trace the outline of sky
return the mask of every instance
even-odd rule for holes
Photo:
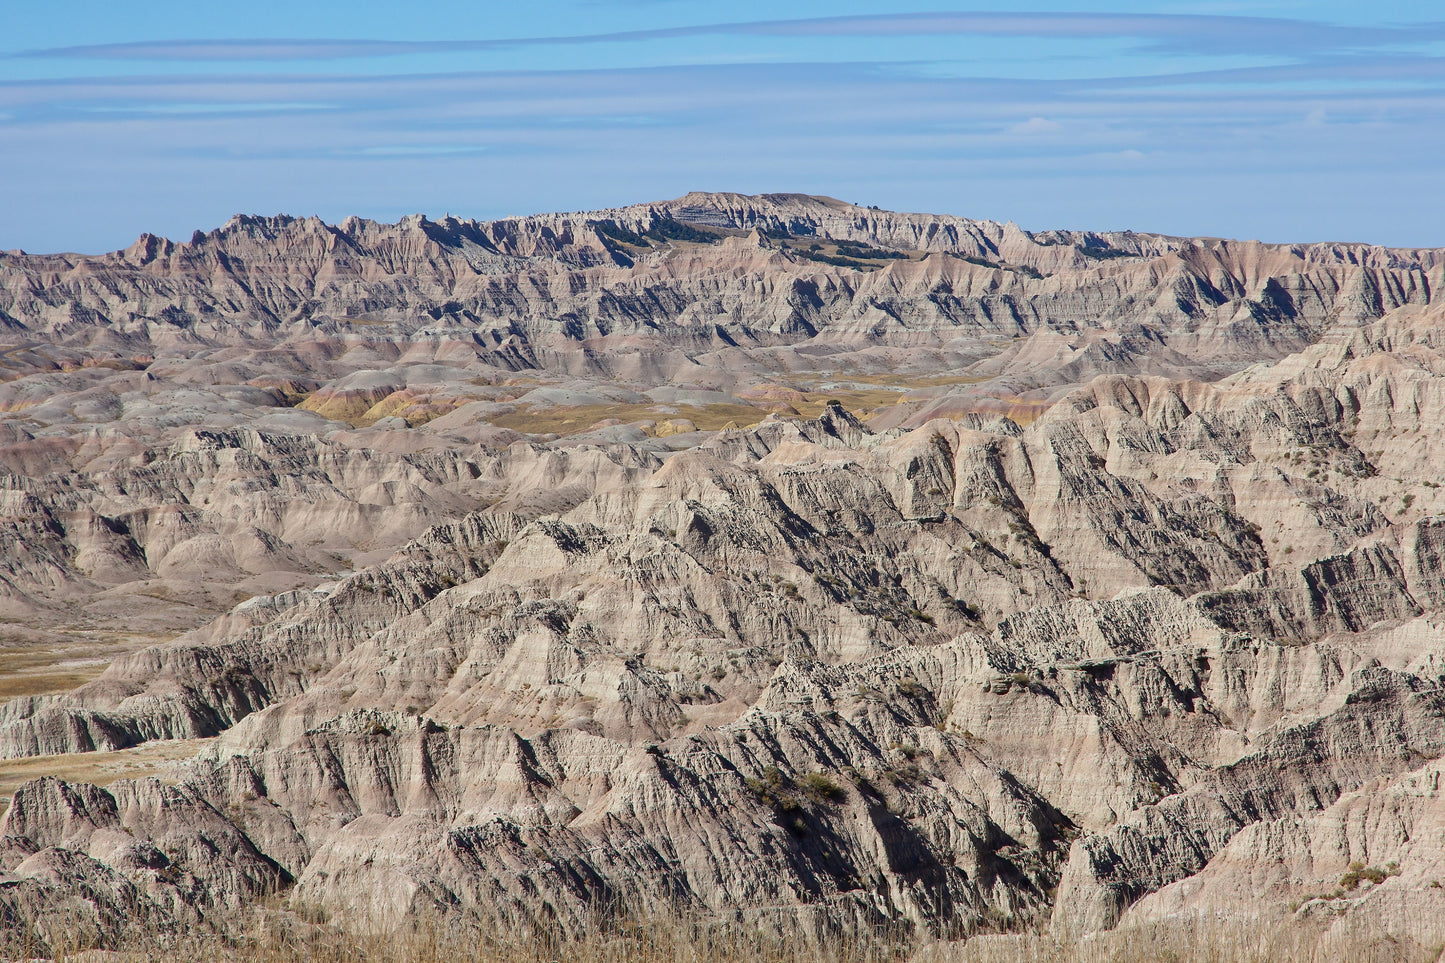
[[[1425,0],[1276,0],[1272,2],[970,2],[574,0],[313,3],[303,0],[209,3],[0,0],[0,249],[97,253],[126,246],[144,231],[181,240],[239,213],[394,219],[413,212],[481,218],[662,200],[695,190],[808,192],[888,208],[1014,221],[1027,228],[1127,229],[1280,241],[1363,241],[1400,246],[1445,246],[1445,10]]]

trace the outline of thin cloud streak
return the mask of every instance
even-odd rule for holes
[[[389,217],[419,209],[481,216],[649,200],[698,188],[809,191],[892,207],[1014,219],[1035,228],[1128,226],[1179,233],[1266,234],[1281,240],[1343,235],[1393,243],[1445,243],[1430,204],[1445,153],[1445,61],[1424,45],[1443,27],[1354,29],[1261,18],[1030,14],[913,14],[713,25],[573,38],[409,43],[292,40],[114,45],[55,56],[46,71],[117,74],[0,81],[0,169],[26,188],[0,209],[0,248],[122,247],[142,229],[181,237],[242,210]],[[949,34],[1075,37],[1090,56],[1087,77],[1066,78],[1035,60],[929,59],[961,47],[1028,48],[1045,44],[730,42],[789,60],[711,63],[646,63],[716,53],[695,43],[585,56],[500,57],[493,70],[444,69],[487,64],[443,59],[341,63],[341,59],[513,45],[661,40],[690,35],[849,37],[927,36]],[[1234,52],[1245,40],[1263,51],[1242,58],[1193,56],[1201,51]],[[260,52],[269,66],[243,65]]]
[[[165,124],[184,140],[210,130],[219,143],[228,135],[214,124],[231,117],[238,124],[248,115],[306,114],[299,136],[325,126],[326,136],[364,144],[381,132],[628,129],[661,139],[694,128],[707,137],[748,134],[787,142],[829,128],[843,130],[878,154],[901,151],[910,132],[975,126],[979,133],[1044,134],[1051,145],[1065,144],[1083,134],[1082,119],[1100,131],[1130,129],[1129,137],[1187,137],[1192,130],[1244,129],[1251,136],[1268,136],[1284,118],[1303,119],[1326,104],[1331,121],[1349,122],[1358,117],[1410,127],[1430,125],[1445,102],[1445,83],[1400,90],[1390,84],[1336,89],[1324,85],[1262,90],[1246,82],[1229,89],[1205,89],[1179,83],[968,80],[881,74],[875,65],[819,67],[810,64],[753,68],[659,68],[569,73],[474,73],[377,78],[213,78],[204,83],[169,78],[144,84],[130,80],[116,85],[0,87],[0,109],[14,118],[5,127],[16,137],[23,129],[61,125],[98,132],[141,119]],[[299,133],[262,128],[235,139],[258,147]],[[1206,138],[1193,147],[1208,152]]]
[[[707,24],[593,34],[462,40],[405,41],[319,38],[194,39],[97,44],[30,50],[12,56],[34,58],[198,62],[231,61],[307,61],[497,51],[528,47],[605,44],[727,36],[798,38],[965,35],[1082,40],[1124,39],[1148,42],[1142,51],[1160,54],[1254,54],[1305,56],[1396,47],[1415,47],[1445,39],[1445,22],[1429,22],[1390,27],[1344,27],[1315,21],[1279,18],[1169,14],[961,13],[907,13]]]

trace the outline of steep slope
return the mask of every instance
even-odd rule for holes
[[[1047,927],[1061,938],[1190,911],[1382,919],[1405,930],[1439,906],[1439,759],[1445,752],[1445,500],[1440,487],[1445,398],[1441,252],[1061,232],[861,208],[824,198],[696,194],[661,204],[485,223],[241,218],[181,245],[152,238],[110,256],[0,257],[6,376],[0,384],[0,614],[10,620],[0,657],[115,625],[165,634],[163,642],[119,654],[78,689],[34,688],[0,705],[0,760],[211,739],[172,779],[121,779],[104,788],[41,778],[17,790],[0,825],[0,918],[50,934],[81,920],[103,945],[137,912],[166,925],[228,927],[279,892],[295,910],[361,929],[449,916],[581,930],[603,905],[821,933],[888,922],[937,936]]]
[[[848,341],[913,334],[938,339],[1104,328],[1134,339],[1133,350],[1150,353],[1150,339],[1174,345],[1199,365],[1216,356],[1236,365],[1252,352],[1287,353],[1331,321],[1372,319],[1406,303],[1427,304],[1445,266],[1439,251],[1388,250],[1361,245],[1285,245],[1057,231],[1034,235],[1010,225],[861,208],[824,198],[693,194],[672,202],[598,212],[479,223],[411,217],[391,226],[351,218],[336,227],[312,219],[242,217],[181,244],[146,235],[124,251],[98,257],[0,255],[0,315],[17,347],[6,363],[43,366],[48,353],[24,335],[66,344],[79,357],[324,332],[333,335],[385,325],[394,337],[454,332],[485,347],[488,360],[504,367],[560,364],[583,339],[631,337],[684,349],[798,343],[825,333]]]
[[[118,661],[101,679],[67,697],[8,706],[3,742],[7,754],[112,748],[154,738],[224,735],[175,790],[144,781],[93,794],[42,780],[18,792],[3,826],[18,893],[54,887],[59,859],[87,880],[122,878],[166,912],[216,913],[280,886],[358,926],[442,910],[523,919],[544,911],[575,927],[598,901],[693,909],[813,927],[902,918],[936,933],[983,919],[1049,920],[1064,932],[1107,927],[1240,860],[1240,840],[1345,805],[1380,781],[1420,780],[1419,766],[1445,751],[1445,637],[1427,616],[1441,605],[1439,494],[1422,475],[1439,431],[1436,316],[1418,313],[1332,336],[1276,367],[1255,367],[1216,385],[1106,376],[1069,395],[1033,424],[935,422],[910,432],[873,433],[837,406],[812,423],[780,420],[716,435],[549,517],[490,510],[432,530],[388,561],[319,592],[249,604],[212,628]],[[169,845],[165,862],[111,847],[117,829]],[[1426,844],[1390,851],[1406,868],[1439,856]],[[1387,439],[1402,430],[1425,455],[1408,456]]]

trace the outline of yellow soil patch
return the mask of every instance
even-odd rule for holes
[[[688,419],[682,418],[659,421],[652,430],[652,434],[656,437],[663,437],[696,431],[696,425]]]
[[[568,435],[584,432],[604,421],[614,420],[626,423],[645,421],[657,422],[684,419],[692,422],[699,431],[719,430],[727,426],[744,427],[759,423],[769,412],[754,407],[734,404],[674,405],[617,404],[531,408],[492,418],[491,423],[501,427],[532,434],[549,433]]]
[[[313,389],[302,382],[284,377],[263,376],[244,382],[250,386],[274,390],[281,394],[284,403],[294,406],[298,405],[310,396]]]
[[[310,395],[296,407],[302,410],[312,411],[328,419],[345,422],[355,427],[362,427],[374,409],[389,398],[396,397],[403,390],[367,389],[332,391],[323,388]],[[384,415],[370,417],[373,422]]]
[[[617,423],[655,422],[657,434],[671,433],[676,423],[685,420],[701,431],[750,427],[762,421],[777,402],[761,401],[757,406],[732,404],[685,405],[681,404],[659,405],[633,404],[533,407],[492,418],[491,424],[529,434],[553,433],[564,436],[585,432],[604,422]],[[903,391],[880,388],[796,392],[789,403],[801,418],[815,418],[821,414],[829,401],[836,401],[857,417],[869,417],[903,400]]]
[[[410,427],[417,427],[478,398],[468,395],[461,396],[419,393],[403,388],[381,396],[374,392],[360,392],[328,393],[323,390],[312,394],[295,406],[300,409],[314,412],[329,419],[346,423],[356,428],[369,427],[385,417],[395,416],[403,418]]]
[[[159,775],[164,782],[175,784],[165,777],[175,761],[190,759],[214,739],[156,741],[132,748],[113,752],[76,753],[5,760],[0,760],[0,815],[7,809],[16,790],[28,781],[46,776],[54,776],[72,782],[83,782],[106,786],[120,779]]]
[[[461,406],[477,399],[470,396],[461,396],[430,394],[419,394],[403,389],[388,396],[369,409],[353,423],[357,428],[367,427],[386,417],[399,417],[406,421],[409,427],[417,427],[452,411]]]
[[[1021,427],[1025,427],[1040,417],[1049,410],[1052,404],[1041,401],[1029,401],[1018,399],[1002,398],[1001,401],[1010,405],[1006,413],[1007,417]]]
[[[325,418],[355,425],[380,398],[370,398],[362,394],[326,394],[317,391],[295,406],[300,409],[314,412]]]

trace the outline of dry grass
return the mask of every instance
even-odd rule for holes
[[[873,414],[879,410],[894,406],[902,400],[903,394],[900,390],[878,389],[836,389],[816,392],[805,392],[803,402],[792,402],[794,408],[805,417],[814,418],[820,415],[830,400],[836,400],[848,411],[860,417]]]
[[[899,391],[921,388],[960,386],[980,384],[993,380],[995,376],[978,377],[941,375],[937,376],[913,376],[896,373],[882,373],[864,374],[839,372],[827,375],[821,382],[838,383],[851,383],[887,386]],[[820,390],[816,384],[812,390]]]
[[[588,431],[608,420],[626,423],[688,419],[701,431],[714,431],[729,427],[746,428],[759,423],[776,406],[776,402],[753,404],[600,404],[565,406],[529,406],[489,419],[490,424],[528,434],[574,435]],[[859,417],[872,416],[903,401],[905,392],[918,388],[973,385],[992,379],[961,376],[912,376],[885,373],[832,375],[803,388],[797,396],[786,399],[801,417],[814,418],[821,414],[829,400],[835,400]],[[366,427],[391,414],[400,415],[414,428],[475,398],[466,395],[420,402],[406,392],[397,392],[378,401],[369,400],[363,395],[310,396],[296,406],[357,427]],[[824,380],[879,387],[841,387],[825,389],[817,386]]]
[[[1175,919],[1066,940],[1034,935],[981,937],[963,944],[939,944],[923,948],[914,958],[915,963],[1388,963],[1434,963],[1442,959],[1441,921],[1420,920],[1411,935],[1392,933],[1374,921],[1366,919],[1338,924],[1332,929],[1313,921],[1290,918],[1262,920],[1200,916]]]
[[[681,419],[691,421],[699,431],[714,431],[729,427],[746,428],[757,424],[771,412],[764,407],[720,403],[701,405],[669,404],[664,406],[637,404],[594,405],[529,408],[492,418],[491,424],[529,434],[553,433],[564,436],[585,432],[605,421],[614,420],[625,424],[646,421],[660,422]],[[804,418],[817,418],[830,401],[837,401],[846,409],[859,417],[870,416],[902,400],[901,391],[882,389],[839,389],[827,391],[802,392],[802,400],[792,399],[786,401]]]
[[[898,262],[920,261],[927,257],[929,252],[915,249],[897,250],[906,258],[885,258],[860,256],[849,251],[858,249],[856,245],[821,236],[805,236],[785,239],[775,238],[771,241],[778,249],[788,251],[805,259],[810,253],[831,257],[844,257],[869,269],[881,269]],[[805,261],[803,266],[813,266],[817,268],[839,270],[838,266],[820,262],[810,265]]]
[[[29,641],[0,638],[0,700],[30,695],[41,695],[66,692],[99,676],[116,656],[161,641],[163,636],[124,633],[88,632],[82,635],[50,635],[43,641]]]
[[[419,925],[408,931],[374,935],[355,934],[299,922],[292,914],[259,913],[242,932],[225,937],[211,932],[170,933],[140,928],[116,942],[87,938],[85,925],[58,934],[53,919],[44,942],[21,924],[7,942],[0,937],[0,952],[78,963],[97,959],[94,947],[105,946],[104,960],[128,963],[163,959],[177,963],[205,960],[220,963],[536,963],[903,963],[910,949],[908,941],[890,930],[824,938],[786,937],[736,924],[690,921],[675,918],[639,920],[629,917],[599,921],[581,935],[569,936],[529,929],[505,932],[492,925]]]
[[[149,775],[165,775],[174,761],[191,758],[204,746],[213,740],[207,739],[153,741],[134,748],[111,752],[76,753],[0,760],[0,816],[6,810],[15,791],[25,782],[46,776],[55,776],[71,782],[81,782],[104,786],[123,778],[137,778]]]
[[[109,665],[109,660],[99,659],[75,660],[56,664],[54,659],[39,653],[24,658],[0,657],[0,701],[22,696],[41,695],[67,692],[96,678]]]
[[[96,954],[80,928],[64,936],[51,930],[49,947],[16,926],[5,949],[22,957],[47,956],[57,961],[134,961],[164,959],[181,963],[204,960],[222,963],[641,963],[1167,963],[1439,963],[1443,948],[1430,940],[1392,934],[1370,922],[1330,929],[1304,920],[1183,919],[1064,941],[1035,935],[979,936],[965,942],[916,946],[902,930],[881,930],[846,936],[788,938],[736,924],[628,917],[596,923],[586,935],[569,938],[528,929],[506,934],[490,926],[419,926],[409,932],[380,935],[344,934],[330,927],[310,925],[273,909],[257,914],[241,934],[225,938],[212,933],[139,931],[111,946],[112,953]]]
[[[700,430],[718,430],[728,426],[745,427],[758,423],[769,413],[765,410],[745,405],[725,404],[690,405],[672,404],[664,406],[643,404],[590,405],[529,408],[492,418],[491,424],[529,434],[553,433],[564,436],[585,432],[601,422],[613,419],[625,423],[687,419]]]

